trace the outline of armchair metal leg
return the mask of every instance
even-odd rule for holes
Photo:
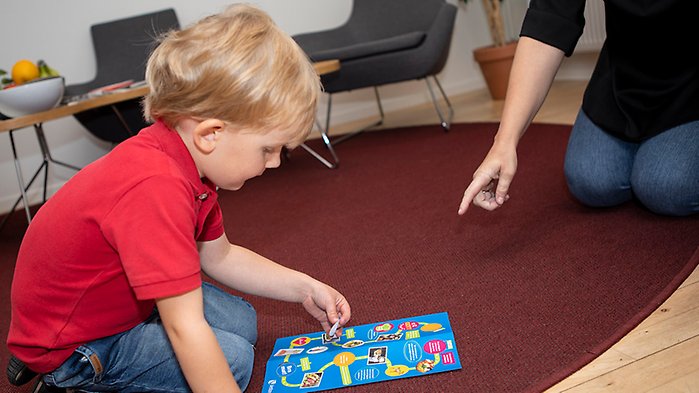
[[[332,96],[328,95],[328,100],[326,116],[326,124],[324,128],[316,117],[316,125],[321,135],[321,138],[325,146],[329,151],[332,157],[333,162],[329,161],[320,154],[303,142],[300,146],[310,154],[317,159],[327,167],[331,169],[336,169],[339,165],[339,159],[333,147],[328,134],[329,124],[332,102]]]
[[[385,117],[377,85],[374,90],[379,115],[379,119],[358,129],[332,139],[328,135],[330,124],[332,101],[332,94],[329,94],[328,99],[325,123],[324,128],[316,118],[316,124],[318,128],[325,146],[329,151],[332,157],[332,162],[327,159],[304,143],[300,146],[327,167],[333,169],[339,167],[339,159],[335,151],[333,146],[345,141],[371,128],[382,125]],[[429,76],[425,78],[431,98],[440,119],[440,124],[445,132],[449,130],[453,117],[453,108],[447,96],[435,75]],[[446,116],[440,107],[432,86],[429,80],[431,76],[437,86],[443,100],[445,101],[447,112]]]
[[[325,130],[323,130],[319,123],[317,125],[319,128],[323,142],[328,150],[329,150],[333,160],[333,162],[331,162],[304,143],[301,144],[301,147],[327,167],[331,169],[336,169],[339,165],[339,159],[335,151]]]
[[[384,113],[378,89],[378,87],[374,86],[374,92],[378,110],[380,115],[379,119],[369,124],[363,126],[359,129],[339,136],[332,141],[336,145],[349,139],[369,129],[383,124],[384,118]],[[329,111],[326,119],[327,123],[327,127],[329,127]]]
[[[453,109],[451,104],[441,85],[435,75],[432,75],[431,78],[433,79],[437,86],[441,95],[445,102],[447,107],[448,116],[445,118],[444,114],[438,105],[438,101],[434,93],[433,89],[429,80],[430,76],[426,77],[425,80],[433,103],[440,119],[440,124],[445,132],[449,130],[453,117]]]
[[[110,107],[118,119],[120,123],[124,129],[129,135],[129,136],[133,136],[135,135],[133,131],[129,126],[120,110],[119,110],[115,104],[111,105],[110,106]]]
[[[301,144],[301,147],[318,160],[330,169],[336,169],[339,165],[339,159],[334,149],[333,145],[336,145],[370,128],[383,124],[384,116],[384,112],[382,107],[379,93],[377,87],[374,87],[375,96],[380,118],[376,121],[364,126],[359,129],[340,136],[331,140],[328,134],[330,123],[332,104],[332,94],[328,94],[328,99],[325,126],[322,126],[316,118],[316,124],[321,134],[322,141],[331,154],[333,162],[330,161],[304,143]]]

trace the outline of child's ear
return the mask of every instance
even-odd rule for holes
[[[192,133],[193,140],[194,144],[202,153],[207,154],[214,150],[220,137],[220,133],[224,130],[225,123],[218,119],[206,119],[197,124]]]

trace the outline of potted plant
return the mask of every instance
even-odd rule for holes
[[[474,59],[478,62],[492,98],[497,100],[504,99],[505,97],[510,70],[516,47],[517,41],[507,42],[504,27],[500,4],[501,0],[482,0],[492,40],[492,45],[487,46],[474,49]],[[459,0],[465,4],[470,0]]]

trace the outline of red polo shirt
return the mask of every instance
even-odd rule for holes
[[[214,184],[200,178],[192,158],[178,134],[159,121],[118,146],[111,152],[78,172],[39,210],[28,228],[19,251],[11,292],[12,312],[8,341],[9,350],[36,372],[45,373],[53,370],[63,363],[80,344],[128,330],[143,321],[153,311],[154,299],[184,293],[201,286],[200,265],[196,242],[213,240],[224,234],[222,217]]]

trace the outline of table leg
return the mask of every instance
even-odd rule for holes
[[[4,227],[6,223],[19,204],[19,203],[23,201],[23,196],[19,196],[11,208],[5,216],[0,224],[0,230]],[[47,162],[43,162],[26,185],[24,189],[25,194],[38,176],[42,169],[43,169],[47,166]],[[29,217],[28,220],[29,223]]]
[[[9,131],[14,162],[18,183],[20,188],[21,196],[17,199],[12,207],[0,224],[0,229],[4,228],[5,224],[20,202],[24,203],[23,204],[28,223],[31,223],[31,214],[29,206],[29,200],[27,192],[43,169],[44,171],[43,198],[43,202],[47,201],[48,171],[49,163],[57,164],[77,171],[82,168],[53,159],[44,134],[42,123],[38,123],[34,125],[37,138],[43,159],[42,163],[32,176],[29,182],[25,185],[23,176],[18,156],[14,139],[14,130]]]
[[[20,164],[19,162],[13,135],[14,130],[10,130],[9,133],[13,155],[17,178],[19,185],[21,193],[21,198],[23,202],[26,215],[28,223],[31,222],[31,214],[29,208],[29,204],[26,192],[27,187],[25,187],[22,173]],[[32,180],[33,181],[36,176],[39,172],[38,170]],[[14,209],[8,213],[8,217]]]
[[[43,124],[39,123],[34,125],[41,151],[45,161],[60,165],[76,171],[78,171],[82,168],[76,166],[59,161],[54,159],[51,155],[51,153],[46,140],[42,125]]]

